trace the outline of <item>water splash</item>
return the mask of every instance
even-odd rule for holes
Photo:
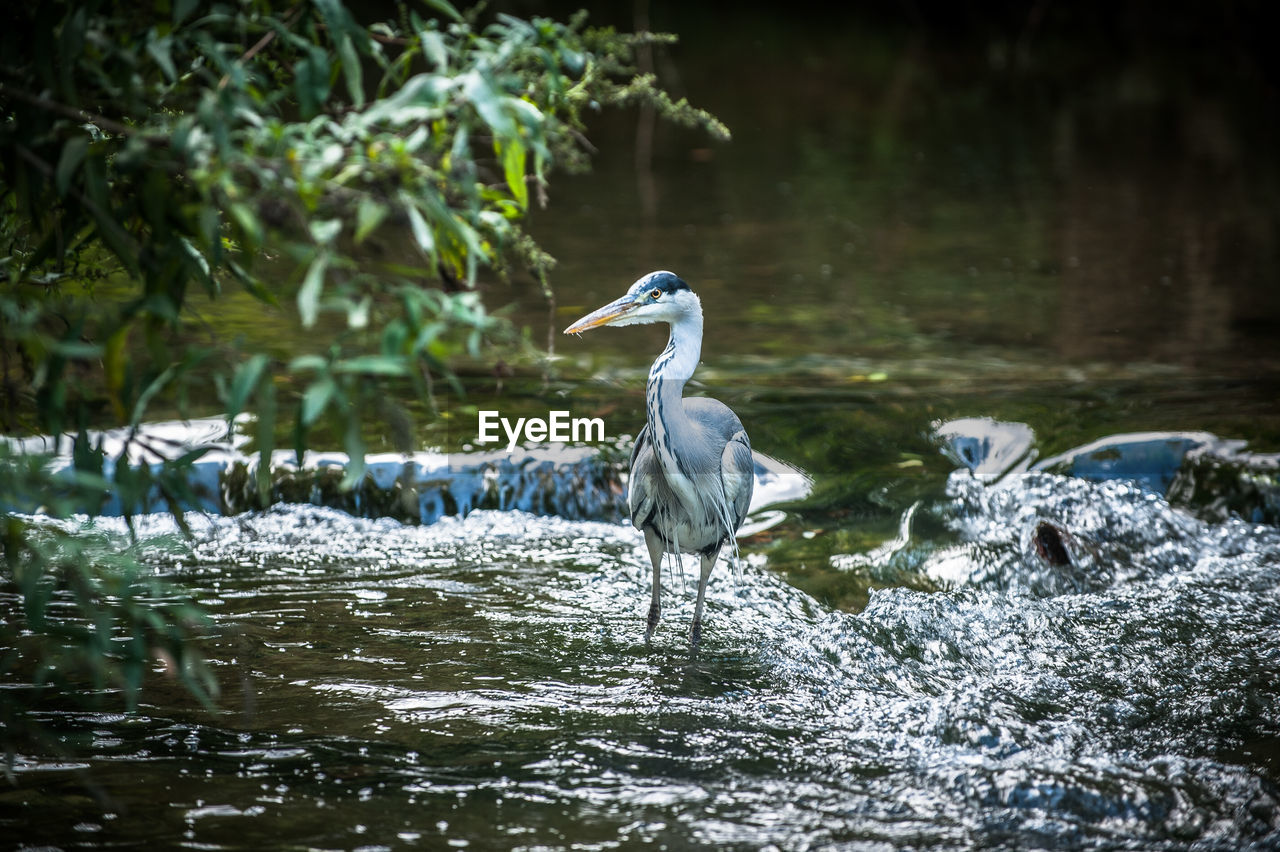
[[[324,507],[280,506],[263,513],[199,519],[189,553],[155,555],[211,601],[224,633],[211,651],[253,688],[252,712],[232,706],[212,724],[145,716],[129,729],[91,715],[62,723],[114,732],[118,743],[92,756],[94,778],[156,824],[130,817],[110,828],[113,838],[158,831],[180,818],[192,842],[224,847],[250,843],[284,821],[314,825],[311,845],[340,845],[361,825],[360,842],[390,845],[404,832],[437,842],[561,847],[567,836],[688,846],[1001,846],[1069,848],[1271,846],[1280,841],[1276,756],[1280,735],[1280,543],[1274,530],[1189,519],[1141,487],[1029,473],[986,488],[964,471],[953,475],[951,503],[970,577],[948,592],[879,589],[861,614],[830,611],[753,558],[739,579],[720,571],[712,577],[702,651],[691,657],[685,634],[694,599],[673,580],[664,591],[667,614],[651,646],[644,643],[647,561],[640,535],[625,525],[483,510],[423,527],[356,517]],[[1023,528],[1046,514],[1090,544],[1109,573],[1080,590],[1038,580]],[[157,813],[132,791],[166,783],[185,807]],[[163,518],[143,522],[150,536],[167,532]]]

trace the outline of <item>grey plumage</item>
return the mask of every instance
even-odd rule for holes
[[[630,456],[630,488],[628,503],[633,525],[641,531],[652,525],[670,547],[681,545],[682,552],[702,552],[708,547],[721,545],[740,527],[746,515],[752,492],[752,459],[749,441],[740,419],[725,404],[711,398],[688,398],[682,400],[685,413],[703,434],[675,441],[672,448],[681,472],[695,481],[699,493],[706,494],[724,490],[728,517],[717,517],[717,501],[711,500],[704,504],[708,514],[702,519],[705,532],[698,536],[686,536],[681,540],[666,531],[670,520],[661,517],[663,507],[679,505],[678,496],[668,483],[666,472],[650,439],[649,424],[642,428]],[[729,486],[723,481],[726,473],[731,475],[745,474],[745,488],[736,482]],[[686,523],[691,519],[680,517]]]
[[[682,391],[701,357],[702,307],[686,283],[670,272],[656,272],[639,279],[623,297],[575,322],[565,333],[578,333],[597,326],[668,322],[672,328],[669,343],[652,365],[646,389],[647,423],[638,436],[631,455],[628,504],[633,525],[644,533],[653,568],[653,587],[645,640],[651,637],[659,618],[661,567],[664,554],[697,553],[702,564],[690,642],[699,644],[706,584],[720,552],[727,543],[737,553],[735,534],[747,515],[753,488],[753,463],[749,440],[739,417],[723,403],[709,398],[683,398]]]

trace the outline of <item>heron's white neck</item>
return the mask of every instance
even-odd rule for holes
[[[672,324],[668,345],[654,362],[649,373],[646,391],[647,420],[656,451],[663,466],[670,472],[678,470],[671,436],[691,434],[682,400],[683,388],[694,372],[700,359],[703,319],[700,307],[695,304],[694,309]]]
[[[679,404],[684,386],[692,376],[700,359],[703,321],[701,311],[687,314],[671,326],[670,336],[667,346],[654,362],[649,372],[646,395],[649,401],[650,419],[653,413],[653,402],[658,401],[664,403],[664,408],[674,408],[683,413],[683,407]],[[668,402],[678,403],[668,407]]]

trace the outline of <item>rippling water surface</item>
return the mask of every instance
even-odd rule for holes
[[[424,423],[417,449],[458,451],[475,437],[476,407],[541,418],[552,408],[606,418],[616,457],[643,420],[642,384],[664,329],[618,329],[566,341],[558,330],[653,268],[675,269],[699,292],[708,317],[704,362],[688,391],[721,397],[743,417],[756,449],[812,474],[813,494],[778,505],[743,543],[744,568],[714,574],[700,652],[688,649],[695,567],[667,579],[662,622],[651,645],[643,642],[649,560],[629,525],[484,510],[418,527],[306,505],[193,521],[195,542],[183,545],[162,516],[139,519],[151,564],[189,590],[216,621],[204,648],[224,688],[217,712],[204,711],[161,677],[150,677],[139,714],[45,709],[46,748],[25,747],[0,787],[0,846],[501,849],[1280,848],[1280,501],[1274,457],[1241,467],[1182,456],[1245,438],[1262,453],[1280,450],[1277,114],[1269,43],[1242,3],[1222,15],[1124,5],[1039,4],[982,12],[963,4],[821,7],[817,13],[655,2],[620,5],[592,21],[633,29],[638,9],[683,41],[653,55],[663,83],[726,120],[736,137],[724,146],[634,113],[604,115],[589,131],[599,150],[591,176],[553,178],[550,209],[531,211],[530,230],[557,259],[554,312],[531,280],[488,281],[483,298],[558,347],[551,376],[526,383],[487,363],[468,382],[469,400]],[[211,326],[287,361],[285,320],[254,303],[251,322]],[[410,516],[428,518],[482,504],[471,486]],[[1149,430],[1183,436],[1118,444],[1105,437]],[[1060,454],[1103,440],[1089,456]]]
[[[670,580],[662,623],[651,646],[643,642],[645,556],[639,536],[627,526],[487,511],[418,528],[314,507],[282,506],[261,514],[198,521],[193,549],[156,545],[156,559],[190,586],[219,623],[208,652],[233,690],[217,715],[143,707],[140,716],[47,713],[44,721],[76,747],[75,765],[18,756],[17,785],[0,795],[12,826],[16,807],[29,843],[183,841],[202,848],[248,848],[277,843],[317,847],[628,848],[641,845],[804,849],[830,845],[1205,848],[1273,847],[1280,842],[1280,630],[1280,532],[1271,527],[1198,521],[1136,485],[1031,473],[988,484],[963,469],[951,475],[945,496],[916,510],[951,530],[946,544],[918,542],[908,527],[884,558],[937,584],[938,591],[884,588],[859,612],[835,611],[784,581],[757,552],[737,576],[722,567],[711,583],[703,647],[689,651],[694,565]],[[1069,532],[1070,565],[1050,565],[1030,539],[1046,517]],[[144,535],[168,533],[168,521],[144,518]]]

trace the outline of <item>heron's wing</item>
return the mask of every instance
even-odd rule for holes
[[[649,441],[649,431],[647,423],[637,436],[629,461],[628,505],[633,525],[639,530],[652,511],[652,500],[648,487],[650,478],[646,473],[652,463],[653,451]]]
[[[712,456],[706,460],[707,467],[703,469],[718,467],[724,492],[726,516],[724,520],[733,523],[733,533],[744,522],[750,504],[754,483],[754,462],[747,434],[739,418],[728,406],[712,398],[697,397],[683,399],[686,413],[703,427],[711,438],[707,442],[708,450],[720,449],[719,458]]]
[[[641,429],[634,443],[629,460],[628,469],[633,470],[639,457],[644,449],[648,447],[649,441],[649,429],[647,423]]]
[[[721,469],[726,499],[731,509],[735,532],[742,524],[748,512],[754,487],[754,462],[748,438],[744,430],[739,430],[728,441],[722,453]]]

